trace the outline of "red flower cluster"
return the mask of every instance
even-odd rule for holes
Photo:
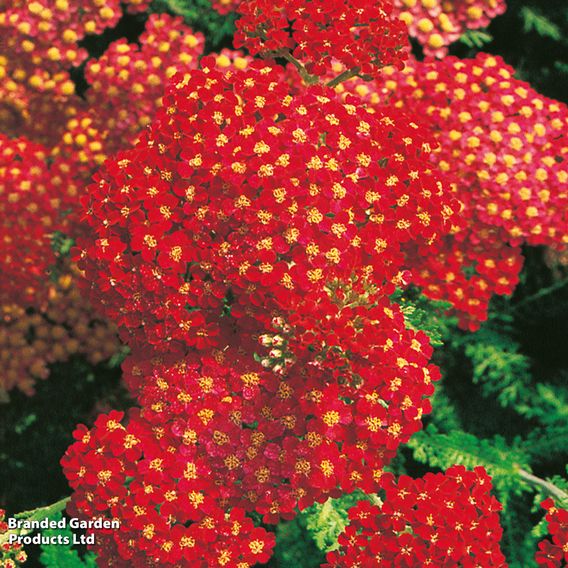
[[[143,408],[133,414],[115,449],[107,446],[96,429],[89,442],[72,445],[63,463],[76,493],[72,500],[79,514],[89,516],[95,509],[124,520],[124,532],[115,545],[100,543],[137,565],[145,558],[176,563],[179,547],[175,542],[163,548],[165,533],[179,519],[194,520],[192,532],[205,521],[193,509],[206,513],[214,506],[227,515],[240,511],[261,513],[266,523],[293,517],[298,508],[354,488],[376,491],[384,467],[421,424],[439,370],[427,364],[431,351],[426,335],[406,330],[402,312],[385,297],[405,282],[403,247],[410,243],[427,248],[449,227],[456,205],[429,165],[430,144],[418,127],[400,114],[370,112],[355,96],[339,102],[333,90],[314,86],[292,96],[279,71],[257,61],[244,70],[217,71],[221,57],[202,60],[202,69],[178,80],[167,93],[155,124],[134,149],[105,164],[84,203],[93,235],[81,242],[78,255],[91,285],[91,295],[117,323],[134,352],[125,365],[127,383]],[[165,487],[152,489],[152,518],[162,517],[149,538],[129,510],[148,505],[139,489],[154,479]],[[195,505],[173,495],[171,517],[165,495],[182,480],[186,463],[197,464]],[[104,465],[124,452],[124,435],[152,432],[133,454],[126,452],[112,468]],[[191,532],[200,547],[214,536]],[[154,468],[175,468],[163,477]],[[109,483],[100,484],[102,466]]]
[[[388,498],[371,525],[357,526],[342,544],[353,549],[363,565],[376,566],[379,536],[383,561],[403,566],[406,558],[477,566],[490,556],[492,565],[503,565],[495,543],[499,530],[486,476],[454,468],[445,476],[394,480],[382,472],[397,450],[421,425],[439,371],[427,362],[432,352],[426,335],[407,330],[401,310],[386,297],[413,278],[433,297],[451,297],[457,309],[481,320],[490,294],[509,292],[519,271],[521,242],[552,245],[568,239],[550,230],[565,223],[565,144],[560,140],[566,112],[511,78],[508,68],[486,56],[472,62],[415,64],[410,71],[392,74],[371,92],[359,82],[344,98],[326,87],[289,88],[286,73],[229,50],[203,61],[201,71],[195,71],[205,41],[175,18],[152,15],[138,46],[116,41],[99,60],[86,63],[87,99],[76,97],[67,69],[85,60],[77,41],[116,23],[121,11],[115,0],[70,7],[67,0],[1,5],[0,26],[8,38],[0,55],[0,122],[6,133],[22,132],[35,141],[0,139],[1,262],[11,271],[1,284],[0,358],[6,369],[0,388],[32,391],[33,378],[46,376],[46,365],[85,350],[93,363],[108,356],[117,346],[111,328],[80,302],[70,274],[45,287],[45,273],[55,261],[49,237],[57,229],[80,235],[75,202],[81,187],[107,156],[132,144],[158,108],[158,120],[135,148],[108,163],[85,198],[86,215],[92,234],[81,243],[80,260],[92,285],[91,296],[117,322],[134,353],[125,365],[127,383],[141,405],[122,426],[120,413],[100,417],[90,433],[82,426],[62,463],[73,488],[72,514],[120,519],[120,529],[98,533],[96,549],[102,566],[184,566],[190,557],[206,566],[246,567],[268,560],[275,537],[252,523],[252,512],[270,523],[294,517],[297,510],[345,491],[385,489]],[[255,53],[299,59],[311,75],[327,75],[334,64],[361,75],[404,60],[403,32],[390,4],[300,2],[289,0],[279,7],[257,0],[243,4],[238,39]],[[424,115],[433,134],[406,118],[399,107],[411,105]],[[432,171],[434,163],[460,182],[453,189]],[[177,72],[177,81],[164,97],[164,84]],[[14,303],[25,277],[26,299]],[[128,5],[138,10],[147,2],[132,0]]]
[[[0,509],[0,568],[16,568],[24,563],[27,559],[27,555],[21,544],[11,544],[8,542],[4,542],[3,539],[6,535],[8,531],[8,524],[5,520],[5,515],[6,513],[4,509]]]
[[[407,25],[410,36],[416,38],[423,48],[425,54],[444,58],[450,44],[459,39],[466,30],[482,28],[488,26],[491,20],[505,11],[506,7],[505,0],[392,0],[392,7],[389,13],[394,17],[398,16]],[[212,5],[215,10],[223,15],[239,10],[251,19],[264,23],[266,9],[263,4],[249,17],[249,9],[245,6],[250,2],[241,0],[214,0]],[[316,30],[320,33],[321,27],[319,19],[312,23],[311,31]],[[262,40],[261,32],[263,28],[259,25],[256,30],[255,36]],[[308,35],[306,41],[311,42],[313,36]],[[275,25],[270,21],[271,28]],[[255,30],[251,25],[249,30]],[[273,18],[278,17],[274,13]],[[275,49],[271,47],[266,49]]]
[[[66,106],[63,128],[54,130],[50,143],[53,147],[52,154],[73,165],[76,179],[84,185],[91,177],[93,172],[110,155],[133,144],[141,131],[150,121],[154,113],[161,104],[161,99],[167,79],[176,72],[186,72],[196,67],[203,48],[204,40],[202,34],[193,34],[190,28],[184,27],[182,18],[154,14],[149,17],[145,31],[140,38],[140,45],[130,45],[123,40],[112,43],[101,59],[88,61],[85,69],[86,79],[90,86],[86,94],[86,101],[74,96]]]
[[[560,568],[568,565],[568,510],[556,507],[552,499],[549,498],[542,502],[542,506],[547,512],[545,517],[548,523],[548,529],[553,541],[546,539],[537,544],[539,549],[536,555],[536,563],[547,568]]]
[[[2,49],[6,49],[17,60],[13,62],[20,64],[28,60],[35,67],[44,67],[50,69],[61,69],[67,67],[77,66],[83,62],[87,56],[87,51],[77,45],[87,34],[100,34],[106,29],[116,26],[122,14],[120,0],[83,0],[79,2],[71,0],[35,0],[31,2],[20,0],[11,0],[0,5],[0,32],[3,37]],[[132,11],[144,11],[148,6],[149,0],[125,0],[124,4]]]
[[[77,2],[73,0],[35,0],[30,2],[17,0],[0,3],[0,32],[2,39],[0,50],[0,76],[2,83],[0,90],[0,118],[3,132],[19,136],[27,136],[46,144],[59,130],[54,123],[63,122],[67,113],[73,111],[66,106],[81,101],[74,95],[75,87],[67,70],[82,64],[87,56],[87,51],[79,46],[79,42],[88,35],[102,33],[105,29],[115,26],[122,15],[120,0],[97,0]],[[130,11],[145,10],[150,2],[146,0],[128,0],[125,4]],[[59,120],[55,121],[53,116],[58,116]]]
[[[219,362],[191,354],[169,372],[165,365],[135,357],[126,366],[126,380],[144,408],[158,412],[163,420],[186,419],[189,408],[197,415],[215,406],[213,400],[229,399],[234,408],[220,413],[226,424],[216,421],[213,430],[223,434],[223,447],[217,450],[215,462],[206,440],[198,439],[210,457],[211,475],[223,476],[224,485],[237,482],[235,503],[264,515],[266,522],[276,522],[280,514],[289,519],[298,505],[302,508],[329,495],[358,488],[373,491],[384,466],[394,457],[397,447],[421,427],[421,416],[431,411],[426,397],[433,393],[433,382],[439,377],[437,368],[427,365],[431,351],[426,336],[406,330],[401,312],[384,300],[378,308],[360,307],[355,310],[346,308],[319,324],[311,313],[309,330],[298,336],[298,324],[306,326],[306,316],[289,316],[290,324],[274,321],[277,329],[260,337],[266,352],[260,355],[260,365],[233,351],[212,352]],[[178,404],[188,391],[191,375],[178,369],[201,368],[186,406]],[[212,398],[205,396],[200,381],[203,376],[217,377],[218,386],[211,390]],[[258,451],[250,453],[245,442],[252,434]],[[228,421],[226,415],[236,414],[241,419]],[[326,318],[323,308],[318,316]]]
[[[62,360],[72,353],[90,351],[89,360],[95,362],[115,351],[114,329],[106,322],[99,322],[88,306],[81,306],[75,290],[63,293],[47,280],[48,273],[58,261],[52,247],[52,237],[58,230],[77,238],[83,231],[77,215],[80,189],[109,154],[132,144],[160,105],[165,83],[170,75],[196,67],[203,48],[203,37],[183,25],[182,19],[163,15],[150,15],[138,48],[121,41],[114,43],[100,60],[88,62],[85,74],[90,85],[85,101],[76,95],[66,69],[70,62],[65,59],[40,63],[43,83],[30,79],[27,69],[35,69],[32,59],[21,56],[13,42],[2,43],[6,55],[0,55],[0,75],[4,80],[0,89],[0,129],[8,135],[0,137],[0,210],[3,219],[0,229],[2,280],[0,284],[0,304],[3,314],[0,335],[6,366],[0,382],[5,391],[15,386],[31,394],[35,379],[47,377],[49,363]],[[221,65],[238,68],[249,63],[241,54],[228,52],[218,58]],[[14,35],[28,28],[17,25],[18,18],[1,11],[0,19],[12,27]],[[67,16],[70,22],[87,15],[87,9],[73,9]],[[31,331],[46,334],[29,340]],[[12,139],[8,136],[22,133],[28,138]],[[54,319],[46,315],[54,311],[59,315]],[[44,25],[35,30],[40,36]],[[57,90],[66,80],[67,87]],[[42,147],[30,140],[42,141]]]
[[[423,47],[425,54],[443,58],[447,53],[447,46],[458,39],[466,30],[486,27],[492,19],[504,12],[506,8],[505,0],[394,0],[394,5],[397,11],[400,11],[400,17],[408,26],[410,35],[418,40]]]
[[[146,566],[158,563],[162,566],[183,568],[190,557],[193,565],[205,568],[230,566],[246,568],[268,560],[275,542],[274,535],[261,528],[254,528],[252,520],[238,507],[227,508],[224,504],[226,489],[212,477],[206,454],[196,452],[197,432],[192,429],[199,425],[210,433],[210,448],[212,452],[224,445],[223,433],[213,429],[217,422],[225,422],[218,413],[232,408],[231,398],[220,399],[214,394],[219,384],[212,377],[201,377],[201,381],[191,381],[185,394],[185,400],[180,397],[177,405],[186,409],[184,416],[186,423],[180,419],[167,423],[133,411],[126,427],[121,426],[122,412],[99,416],[91,432],[80,426],[74,435],[77,440],[63,460],[64,470],[75,492],[69,509],[71,514],[93,518],[104,517],[121,521],[119,528],[97,531],[97,552],[100,565],[121,567]],[[208,399],[210,410],[195,413],[187,408],[191,398],[192,387],[204,386],[208,379],[211,387]]]
[[[66,105],[71,99],[75,88],[66,71],[51,73],[45,69],[29,74],[21,67],[11,70],[8,58],[0,53],[0,76],[2,80],[0,84],[0,126],[3,133],[13,137],[24,136],[40,143],[49,144],[53,137],[53,130],[59,133],[60,129],[53,124],[53,116],[65,117],[67,112]]]
[[[174,18],[167,15],[152,14],[148,19],[144,33],[139,37],[139,45],[129,44],[124,39],[112,43],[101,58],[89,61],[85,70],[85,77],[90,86],[86,94],[88,105],[88,115],[99,131],[104,132],[104,149],[106,154],[110,155],[134,142],[140,132],[150,121],[160,104],[168,79],[176,73],[184,73],[196,68],[204,46],[204,36],[200,33],[193,33],[191,29],[185,26],[181,17]],[[113,111],[100,114],[105,107]]]
[[[121,531],[109,533],[109,539],[115,539],[118,554],[134,566],[146,565],[143,558],[175,563],[184,551],[177,540],[191,535],[196,549],[184,553],[198,558],[206,548],[210,566],[223,565],[216,557],[227,554],[222,527],[209,520],[211,515],[220,517],[254,511],[270,523],[295,516],[297,509],[356,488],[376,492],[386,463],[395,455],[396,448],[421,426],[421,415],[431,409],[423,396],[431,394],[439,371],[426,363],[431,351],[426,336],[405,330],[402,315],[384,301],[382,309],[346,310],[319,326],[310,326],[312,338],[301,359],[292,351],[294,326],[275,321],[274,333],[262,335],[261,342],[268,351],[259,363],[236,347],[213,351],[211,355],[190,353],[182,362],[170,367],[157,360],[143,361],[139,355],[126,365],[127,381],[138,396],[143,410],[133,411],[126,429],[119,425],[120,416],[100,417],[90,434],[82,427],[62,463],[73,489],[73,513],[87,517],[101,513],[121,520]],[[247,532],[234,534],[233,554],[251,547]],[[210,536],[202,528],[206,518],[209,524]],[[367,312],[370,321],[363,325]]]
[[[568,121],[567,106],[537,94],[528,84],[514,78],[512,69],[499,58],[480,53],[474,60],[461,60],[451,58],[423,63],[415,62],[403,72],[392,71],[377,82],[376,88],[380,101],[378,110],[384,105],[415,108],[429,125],[440,146],[431,156],[438,167],[456,179],[456,197],[463,203],[462,220],[465,224],[440,243],[438,255],[409,255],[417,281],[432,298],[451,301],[462,317],[462,323],[473,328],[486,318],[487,305],[492,295],[511,293],[517,282],[522,262],[520,244],[562,246],[568,242],[568,172],[566,165],[568,142],[565,134]]]
[[[310,292],[327,295],[324,288],[334,280],[357,282],[358,289],[381,295],[390,291],[384,285],[401,279],[404,243],[431,244],[446,228],[456,206],[447,190],[429,167],[430,145],[417,126],[398,113],[369,113],[357,99],[338,102],[333,91],[316,86],[292,97],[274,68],[258,64],[240,73],[220,74],[208,60],[201,71],[193,72],[187,86],[181,82],[164,97],[164,107],[150,133],[137,148],[108,164],[86,199],[87,219],[97,238],[82,243],[81,263],[92,286],[92,296],[131,338],[168,351],[176,341],[185,346],[223,345],[227,340],[219,336],[224,312],[241,321],[244,328],[256,319],[265,323],[271,311],[290,313],[289,308]]]
[[[417,566],[446,567],[460,566],[471,568],[506,567],[505,558],[500,549],[499,542],[502,533],[497,512],[502,508],[495,498],[490,495],[491,479],[482,467],[477,467],[473,472],[465,470],[464,466],[453,466],[444,474],[428,474],[417,480],[402,475],[396,482],[390,474],[383,476],[382,484],[386,493],[383,506],[373,506],[367,501],[362,501],[349,511],[350,524],[339,538],[340,550],[328,553],[328,568],[354,568],[358,567],[413,568]]]
[[[91,176],[93,167],[103,162],[108,153],[127,146],[135,137],[158,104],[166,75],[195,65],[204,39],[182,30],[181,19],[153,16],[149,20],[147,33],[143,37],[142,56],[135,58],[132,69],[119,67],[125,61],[117,56],[113,68],[107,57],[104,69],[105,80],[93,76],[94,64],[89,65],[89,79],[93,79],[92,100],[86,103],[73,94],[72,82],[57,98],[51,93],[57,82],[41,94],[43,88],[26,75],[24,61],[9,40],[2,47],[9,50],[9,56],[0,56],[0,69],[4,77],[12,70],[18,82],[8,78],[3,85],[5,97],[2,102],[4,113],[0,114],[1,128],[6,133],[23,132],[32,139],[42,139],[48,146],[42,147],[23,138],[12,140],[3,135],[0,139],[0,210],[3,220],[0,228],[2,279],[0,286],[3,304],[16,300],[24,305],[39,305],[47,299],[42,290],[48,268],[56,261],[51,248],[51,236],[55,230],[78,231],[64,215],[78,207],[78,186]],[[142,83],[142,90],[152,83],[153,93],[138,92],[138,97],[127,96],[125,78],[136,71]],[[120,96],[130,104],[129,112],[123,109],[117,113],[119,124],[114,116],[116,106],[110,77],[116,76],[122,89]],[[61,61],[46,65],[42,60],[42,71],[54,79],[68,77]],[[0,15],[16,34],[28,29],[9,9]],[[67,10],[65,17],[87,17],[88,12],[83,5],[80,10]],[[38,2],[27,5],[13,5],[10,10],[37,10]],[[53,7],[44,7],[45,12],[36,14],[41,20]],[[156,69],[156,75],[145,73],[150,64]],[[59,157],[56,162],[48,165],[47,161],[50,155]],[[61,116],[53,128],[54,116]],[[46,26],[40,26],[35,32],[40,33]],[[110,112],[100,112],[104,107]],[[103,89],[105,98],[100,95]]]
[[[333,59],[337,59],[348,69],[355,69],[363,73],[371,73],[386,65],[403,65],[408,44],[405,25],[394,16],[391,0],[379,0],[371,3],[365,0],[308,0],[283,0],[277,3],[269,0],[247,0],[239,4],[238,11],[241,17],[237,22],[234,43],[237,48],[244,46],[254,55],[259,54],[270,57],[290,54],[303,63],[310,74],[325,75]]]
[[[49,266],[55,263],[55,256],[51,244],[50,233],[62,228],[58,212],[63,181],[61,177],[55,177],[46,162],[47,150],[41,146],[22,139],[10,139],[0,133],[0,214],[2,221],[0,228],[0,270],[2,274],[0,281],[0,293],[3,302],[18,300],[23,301],[28,305],[40,305],[46,298],[46,274]]]

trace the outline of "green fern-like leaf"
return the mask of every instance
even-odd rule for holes
[[[542,429],[535,429],[522,444],[523,449],[529,454],[532,463],[538,463],[547,461],[551,456],[555,456],[568,454],[568,422]]]
[[[531,382],[530,359],[519,352],[519,346],[512,338],[489,327],[484,327],[475,335],[466,339],[465,354],[472,361],[474,382],[481,385],[483,396],[490,396],[496,395],[499,402],[504,407],[513,405],[518,400],[523,398],[523,392]]]
[[[532,7],[526,6],[522,7],[520,12],[523,23],[524,32],[531,32],[533,31],[542,37],[547,37],[555,41],[559,41],[562,37],[560,30],[556,24],[551,21]]]
[[[87,553],[82,560],[77,550],[73,549],[71,544],[67,545],[61,544],[55,544],[51,545],[41,545],[41,551],[40,560],[41,564],[47,568],[97,568],[96,557],[93,553]],[[71,543],[73,540],[73,532],[68,528],[63,529],[50,529],[43,531],[42,535],[53,537],[60,535],[65,538],[61,540],[66,540]],[[60,512],[50,518],[58,522],[62,517]]]
[[[445,315],[451,304],[444,302],[430,300],[417,289],[411,287],[403,291],[398,289],[391,297],[391,300],[399,304],[405,317],[407,327],[416,331],[420,330],[425,332],[429,336],[431,344],[435,347],[441,347],[444,343],[444,339],[450,335],[450,331],[454,329],[456,325],[455,319]]]
[[[348,524],[348,510],[362,499],[372,499],[372,496],[368,496],[358,492],[344,495],[337,499],[329,499],[322,504],[316,503],[304,511],[301,515],[305,520],[306,528],[318,549],[326,553],[339,547],[338,538]]]
[[[487,398],[495,398],[502,407],[511,408],[526,419],[535,419],[546,425],[565,422],[568,418],[568,389],[536,382],[533,376],[531,359],[522,353],[519,343],[510,336],[510,321],[502,316],[491,321],[474,334],[462,335],[454,339],[454,347],[463,346],[465,354],[471,361],[473,382],[480,385],[482,395]]]
[[[460,41],[470,48],[475,48],[480,49],[493,40],[493,38],[488,32],[481,30],[468,30],[460,37]]]
[[[229,14],[224,16],[217,13],[212,7],[210,0],[154,0],[151,6],[152,11],[157,12],[169,12],[183,17],[188,25],[194,30],[203,32],[206,38],[208,50],[217,49],[225,43],[232,37],[234,30],[235,14]]]
[[[495,489],[504,507],[511,496],[528,490],[529,486],[519,478],[518,473],[519,468],[530,470],[530,459],[525,450],[520,445],[520,441],[513,446],[508,445],[502,437],[497,436],[490,440],[480,439],[473,435],[462,431],[455,431],[448,434],[440,434],[435,427],[429,426],[425,431],[419,432],[412,437],[407,445],[412,449],[415,460],[444,470],[455,464],[460,464],[469,469],[479,466],[484,466],[493,479]]]

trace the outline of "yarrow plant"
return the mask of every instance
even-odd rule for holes
[[[56,263],[56,255],[52,247],[51,236],[56,232],[65,230],[65,221],[60,214],[73,194],[73,188],[65,174],[59,171],[57,165],[48,165],[48,149],[23,138],[12,139],[0,134],[0,209],[3,219],[0,229],[2,278],[0,285],[3,300],[21,298],[29,305],[40,305],[47,298],[47,287],[45,283],[45,276],[50,266]]]
[[[310,84],[312,76],[329,74],[332,55],[348,68],[326,87],[311,85],[295,91],[280,68],[252,61],[244,71],[217,69],[219,59],[203,58],[200,69],[175,78],[152,127],[132,151],[120,154],[101,171],[83,202],[92,234],[80,241],[75,257],[90,283],[90,297],[113,320],[134,352],[124,364],[126,382],[141,406],[121,425],[122,415],[102,417],[93,431],[81,430],[62,463],[75,492],[72,502],[73,513],[88,517],[97,512],[124,520],[120,532],[100,536],[97,545],[100,557],[117,556],[134,566],[156,561],[177,566],[186,550],[208,550],[209,565],[266,560],[274,543],[260,527],[252,543],[248,532],[233,531],[234,548],[228,549],[222,521],[256,512],[268,524],[292,518],[304,507],[358,488],[370,493],[385,491],[384,530],[379,510],[375,510],[372,540],[389,527],[393,540],[377,558],[391,550],[401,566],[414,546],[427,563],[443,559],[505,565],[499,546],[498,503],[488,495],[489,477],[450,468],[447,483],[398,481],[406,487],[393,493],[384,469],[400,445],[419,429],[438,371],[427,364],[431,351],[426,337],[407,330],[402,312],[387,296],[413,280],[414,256],[435,257],[450,233],[457,234],[468,226],[456,213],[467,208],[451,172],[446,179],[433,173],[435,141],[407,116],[331,89],[342,80],[374,70],[367,61],[347,60],[332,52],[312,66],[298,37],[288,38],[275,30],[286,29],[289,6],[280,10],[248,4],[239,28],[244,45],[252,38],[253,51],[290,60]],[[454,509],[453,500],[467,500],[460,486],[476,495],[455,517],[435,549],[407,535],[400,514],[411,524],[416,514],[406,496],[411,482],[432,513],[437,492],[444,496],[443,507]],[[462,531],[468,521],[470,541],[453,549],[448,530]],[[438,522],[450,521],[441,509]],[[432,537],[416,526],[420,538]],[[391,510],[396,521],[386,522]]]
[[[386,296],[404,281],[402,242],[433,242],[449,223],[456,203],[428,163],[430,146],[414,123],[398,125],[390,115],[366,112],[357,99],[340,102],[332,90],[315,86],[293,96],[276,68],[253,63],[243,73],[216,71],[216,60],[203,59],[200,70],[181,80],[167,93],[155,126],[132,152],[119,155],[84,202],[96,239],[80,241],[77,260],[93,283],[91,297],[116,321],[134,352],[126,364],[127,382],[143,407],[141,416],[176,434],[171,446],[188,445],[204,464],[204,478],[226,488],[219,503],[229,513],[234,506],[263,515],[265,523],[293,517],[299,507],[360,487],[372,492],[398,445],[419,428],[421,416],[431,408],[422,398],[430,395],[439,371],[427,363],[431,352],[426,335],[406,330],[403,314]],[[83,445],[74,446],[64,464],[82,478],[92,467]],[[159,560],[160,539],[152,534],[148,556]],[[184,425],[189,407],[196,411],[197,421]],[[152,344],[155,357],[144,354]],[[411,190],[423,197],[411,201]],[[212,349],[209,364],[203,356]],[[260,362],[250,358],[258,350]],[[177,473],[171,483],[182,482]]]
[[[402,475],[397,481],[389,474],[385,475],[382,482],[385,492],[385,502],[380,506],[372,505],[367,501],[362,501],[349,511],[350,524],[339,538],[340,549],[327,555],[328,568],[366,566],[411,568],[417,565],[426,566],[503,567],[507,564],[498,544],[502,534],[498,512],[502,507],[491,494],[491,480],[483,468],[476,468],[473,472],[465,470],[464,466],[454,466],[444,474],[426,474],[423,478],[413,479]]]
[[[450,301],[464,326],[474,330],[486,319],[489,302],[494,294],[510,294],[517,284],[522,264],[521,244],[546,245],[562,250],[568,238],[566,158],[568,143],[564,134],[568,120],[568,110],[565,105],[539,95],[527,84],[514,77],[514,71],[499,58],[481,53],[473,60],[448,57],[440,61],[410,61],[403,72],[388,68],[373,84],[354,80],[341,86],[341,91],[357,93],[379,112],[385,108],[414,106],[420,113],[439,144],[429,158],[455,181],[452,187],[462,207],[459,223],[426,254],[409,252],[409,263],[414,269],[415,280],[432,299]]]
[[[328,2],[317,0],[302,2],[295,0],[286,0],[276,3],[263,0],[252,0],[239,3],[238,11],[240,18],[236,23],[235,47],[246,46],[252,55],[279,56],[291,59],[309,75],[324,75],[329,67],[332,59],[336,59],[354,74],[374,72],[387,64],[401,65],[407,54],[407,43],[404,24],[393,15],[392,3],[388,0],[371,3],[361,0],[347,2],[343,0]]]
[[[223,345],[227,338],[218,337],[230,315],[240,327],[263,325],[271,311],[285,314],[307,294],[328,297],[327,287],[335,279],[372,298],[394,291],[393,282],[403,280],[401,243],[433,241],[453,215],[454,201],[426,160],[431,148],[416,124],[384,114],[369,113],[355,101],[337,102],[333,92],[315,86],[296,96],[291,96],[274,68],[260,65],[241,73],[223,75],[212,67],[213,62],[203,62],[201,68],[166,96],[160,124],[133,153],[121,155],[109,168],[108,182],[102,175],[85,202],[89,221],[98,235],[77,258],[93,283],[94,297],[132,338],[155,345],[158,350],[173,350],[172,345],[191,346]]]

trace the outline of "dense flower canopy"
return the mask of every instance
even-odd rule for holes
[[[164,108],[152,128],[135,149],[106,164],[84,201],[93,236],[80,242],[78,259],[92,283],[90,295],[122,329],[122,336],[134,350],[125,365],[127,383],[141,405],[140,420],[173,435],[168,445],[202,463],[203,482],[224,488],[217,498],[214,489],[202,490],[226,511],[245,510],[261,514],[267,523],[293,517],[299,508],[352,489],[376,490],[385,465],[394,457],[396,448],[420,428],[439,371],[427,362],[432,350],[425,335],[407,330],[401,310],[386,297],[405,280],[403,246],[411,242],[429,246],[449,227],[457,204],[441,179],[433,174],[429,163],[430,145],[417,126],[403,115],[369,112],[356,96],[339,101],[332,90],[315,86],[292,96],[280,70],[258,62],[224,73],[216,69],[220,59],[202,59],[201,69],[177,80],[164,98]],[[81,496],[92,493],[84,480],[100,478],[90,454],[105,451],[96,445],[74,445],[64,462],[69,479],[82,478],[74,501],[81,514],[89,516],[90,507]],[[137,463],[122,463],[119,474],[146,483]],[[148,557],[163,560],[160,538],[150,538]],[[113,489],[122,507],[125,482]],[[122,518],[123,509],[109,511]]]
[[[88,87],[85,99],[76,94],[68,70],[69,61],[53,58],[41,62],[41,73],[34,71],[39,56],[34,51],[24,56],[18,51],[25,35],[30,36],[38,49],[48,42],[50,31],[43,25],[28,27],[21,20],[30,17],[30,6],[13,4],[0,14],[0,20],[9,32],[0,52],[0,75],[4,80],[0,89],[0,181],[0,210],[4,217],[0,229],[2,280],[0,285],[3,319],[0,330],[3,359],[6,363],[0,382],[4,392],[16,388],[32,394],[35,380],[49,375],[48,365],[77,353],[85,353],[89,361],[97,362],[112,355],[118,346],[112,324],[102,321],[78,295],[74,269],[61,264],[53,245],[60,234],[75,238],[84,232],[79,218],[80,194],[95,170],[111,154],[132,144],[160,105],[165,83],[172,74],[195,69],[203,49],[204,38],[184,25],[181,18],[155,14],[149,17],[139,45],[130,45],[123,41],[113,42],[102,57],[88,61],[85,68]],[[84,6],[50,21],[55,31],[71,38],[71,30],[76,30],[78,42],[90,30],[78,33],[89,10]],[[64,292],[53,283],[61,273],[64,279],[71,278],[73,283]],[[226,54],[220,63],[233,65]],[[230,54],[242,66],[239,54]],[[115,20],[122,14],[118,3]],[[44,6],[46,16],[54,7]],[[46,315],[58,313],[55,319]]]
[[[449,44],[503,12],[504,0],[214,0],[220,13],[238,9],[233,49],[210,54],[211,38],[189,28],[181,17],[151,12],[149,0],[36,0],[29,2],[0,0],[0,271],[0,399],[14,388],[32,395],[36,380],[48,377],[50,365],[81,354],[92,367],[118,351],[117,329],[124,344],[123,380],[136,406],[125,412],[104,410],[92,427],[79,426],[61,464],[73,492],[67,513],[81,519],[119,520],[120,527],[94,531],[98,565],[140,568],[153,566],[249,568],[269,561],[277,543],[273,525],[346,495],[367,497],[349,511],[350,522],[327,557],[328,568],[506,567],[500,547],[499,505],[484,468],[457,466],[416,479],[401,474],[407,455],[396,454],[422,427],[441,371],[431,362],[430,322],[414,323],[403,303],[421,294],[450,303],[462,326],[475,330],[486,317],[491,296],[511,293],[520,278],[523,245],[563,248],[568,244],[567,108],[538,94],[498,57],[480,53],[473,59],[445,58]],[[567,513],[548,499],[544,503],[551,538],[540,543],[536,563],[554,568],[566,560]],[[0,547],[0,567],[11,568],[26,559],[21,547]],[[117,38],[125,17],[145,27],[132,43]],[[410,56],[409,34],[423,46],[424,62]],[[85,49],[96,34],[103,49],[98,53]],[[7,527],[0,509],[0,543]]]
[[[389,291],[383,286],[401,278],[403,243],[432,243],[446,228],[456,206],[447,186],[432,172],[428,161],[430,146],[418,126],[399,114],[369,113],[356,99],[338,102],[332,92],[317,86],[291,97],[274,68],[261,65],[223,76],[207,64],[169,92],[157,125],[136,150],[109,163],[85,203],[97,241],[84,243],[79,256],[92,284],[92,296],[130,334],[163,349],[174,340],[191,346],[219,334],[223,309],[237,319],[245,316],[262,318],[272,310],[282,310],[308,292],[322,292],[334,278],[379,295]]]

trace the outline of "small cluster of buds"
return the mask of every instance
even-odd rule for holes
[[[267,333],[263,334],[259,337],[259,341],[262,346],[270,349],[267,355],[261,358],[260,362],[263,367],[270,369],[275,373],[280,374],[284,374],[287,368],[294,363],[295,359],[293,354],[289,349],[289,341],[292,331],[292,327],[284,321],[283,317],[275,317],[272,321],[272,327],[276,330],[276,334]]]

